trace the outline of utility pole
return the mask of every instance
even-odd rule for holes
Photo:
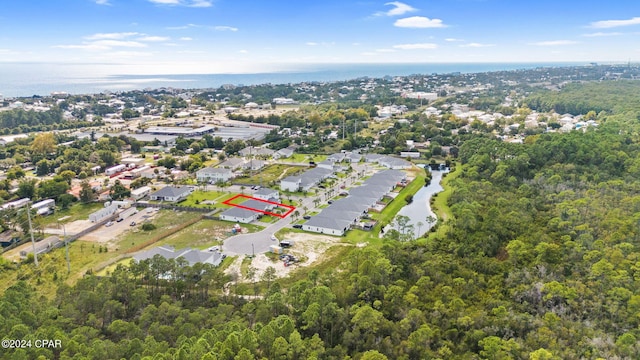
[[[30,235],[32,243],[32,247],[34,256],[34,262],[36,267],[38,267],[39,266],[35,243],[35,239],[34,238],[32,224],[30,212],[30,208],[31,208],[28,203],[26,209],[28,216],[28,222]]]
[[[59,224],[62,225],[63,229],[63,240],[65,245],[66,255],[66,260],[67,264],[68,274],[70,274],[70,260],[69,253],[68,240],[66,232],[66,228],[65,224],[61,224],[63,223]]]

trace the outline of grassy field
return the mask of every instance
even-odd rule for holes
[[[278,164],[273,164],[264,168],[261,172],[250,177],[240,177],[235,179],[234,183],[266,186],[270,186],[270,183],[277,183],[282,178],[293,175],[296,175],[308,169],[307,167]]]
[[[118,263],[126,263],[130,255],[126,251],[135,246],[141,244],[166,231],[193,218],[194,213],[161,210],[151,222],[158,227],[154,230],[148,231],[142,231],[138,228],[124,233],[111,243],[105,244],[78,240],[69,244],[69,253],[71,273],[67,275],[67,267],[64,247],[55,250],[47,254],[39,256],[39,267],[29,263],[16,265],[16,269],[0,271],[0,294],[18,280],[22,280],[31,286],[37,287],[40,294],[50,299],[54,297],[58,286],[64,283],[71,285],[87,273],[96,272],[102,274],[113,270]],[[209,220],[203,220],[151,245],[169,245],[179,248],[190,247],[203,249],[216,244],[228,236],[227,232],[233,224],[228,222]],[[256,225],[242,225],[252,233],[264,229]]]
[[[425,175],[423,171],[416,171],[415,174],[416,175],[415,179],[399,192],[399,195],[392,201],[388,205],[381,213],[372,215],[373,218],[379,221],[372,232],[377,234],[380,230],[381,226],[391,222],[402,207],[406,205],[405,196],[411,194],[415,194],[425,183]]]
[[[443,188],[442,192],[435,194],[432,204],[432,208],[438,219],[438,225],[435,233],[439,236],[443,236],[447,233],[449,226],[449,220],[453,219],[453,214],[447,204],[452,192],[452,188],[450,184],[459,174],[461,167],[456,167],[454,171],[450,173],[443,179],[441,184]]]
[[[220,203],[235,194],[227,192],[213,191],[203,191],[197,190],[191,194],[183,201],[178,204],[181,206],[193,207],[208,208],[226,208],[230,206],[228,206]],[[209,204],[203,204],[204,201],[214,201],[217,203],[213,205]]]
[[[68,209],[56,211],[54,214],[38,218],[38,223],[42,225],[48,225],[57,223],[60,218],[69,216],[69,218],[65,220],[65,224],[66,223],[72,222],[77,220],[88,219],[88,215],[105,207],[102,203],[91,203],[87,204],[77,203],[73,205]]]
[[[323,155],[313,154],[300,154],[296,153],[291,157],[283,160],[289,162],[305,163],[306,165],[309,161],[313,161],[317,163],[326,160],[328,156],[328,155],[321,154]]]

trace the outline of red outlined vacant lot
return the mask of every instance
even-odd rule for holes
[[[241,194],[239,194],[223,202],[223,204],[244,209],[253,211],[277,217],[284,218],[294,211],[296,207],[275,202],[265,200]],[[240,198],[247,200],[252,200],[259,201],[264,203],[271,204],[277,207],[288,209],[284,214],[277,214],[272,212],[246,206],[241,204],[233,203],[233,201]]]

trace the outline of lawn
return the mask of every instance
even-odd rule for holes
[[[220,204],[232,195],[234,195],[228,192],[210,191],[205,191],[197,190],[191,194],[183,201],[178,204],[181,206],[191,207],[210,208],[225,208],[229,206],[222,204]],[[204,201],[215,201],[216,205],[208,204],[203,204]]]
[[[373,214],[371,217],[379,221],[371,233],[376,233],[380,231],[381,226],[391,222],[402,207],[406,205],[405,196],[410,194],[414,195],[425,183],[425,176],[424,172],[416,172],[416,178],[404,188],[400,192],[398,196],[379,214]]]
[[[105,207],[102,203],[94,203],[84,204],[79,202],[74,204],[69,208],[65,210],[57,210],[54,214],[42,217],[37,220],[37,222],[42,225],[48,225],[57,223],[59,218],[66,217],[70,217],[65,220],[65,224],[71,222],[78,220],[84,220],[88,219],[88,215]]]
[[[289,162],[303,163],[307,164],[309,161],[313,161],[317,163],[323,161],[327,159],[328,155],[320,154],[304,154],[294,153],[292,157],[283,160]]]
[[[237,177],[233,182],[238,184],[271,186],[287,176],[296,175],[308,169],[308,167],[302,166],[296,166],[280,164],[273,164],[266,167],[260,172],[250,177]]]

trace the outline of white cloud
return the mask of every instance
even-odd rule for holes
[[[98,5],[112,5],[109,2],[109,0],[95,0],[95,3]]]
[[[394,49],[376,49],[376,52],[381,53],[389,53],[396,52],[396,50]]]
[[[214,30],[219,31],[230,31],[234,32],[238,31],[238,28],[229,26],[216,26],[215,25]]]
[[[143,37],[137,38],[138,41],[155,42],[160,42],[169,41],[170,39],[169,37],[155,36],[145,36]]]
[[[172,30],[182,30],[192,28],[202,27],[200,25],[192,24],[186,24],[188,25],[178,26],[168,27],[165,29]]]
[[[194,39],[190,37],[182,37],[178,40],[185,41],[191,41]]]
[[[438,47],[437,44],[431,43],[414,43],[412,44],[402,44],[394,45],[393,48],[398,49],[406,50],[427,49],[435,49]]]
[[[617,32],[595,32],[597,33],[592,33],[584,34],[581,36],[588,37],[599,37],[616,36],[623,35],[623,33]]]
[[[383,4],[386,6],[393,6],[393,8],[385,12],[379,12],[374,15],[376,16],[398,16],[402,15],[406,13],[413,12],[417,11],[417,9],[411,6],[401,2],[396,1],[390,2]]]
[[[306,45],[309,46],[316,46],[319,44],[315,42],[307,42]]]
[[[443,23],[441,19],[430,19],[426,17],[418,16],[409,17],[407,18],[399,19],[393,24],[397,27],[410,28],[442,28],[447,26]]]
[[[101,40],[91,43],[95,45],[109,47],[109,48],[116,47],[146,47],[147,45],[143,43],[135,41],[110,40]]]
[[[458,46],[463,47],[480,48],[487,47],[491,47],[495,46],[495,44],[491,44],[473,43],[467,43],[469,44],[463,44]]]
[[[117,40],[118,39],[122,39],[133,36],[140,35],[144,35],[136,32],[120,32],[118,33],[98,33],[84,37],[85,39],[90,40],[94,40],[113,39]]]
[[[93,51],[102,50],[109,50],[110,48],[106,46],[92,43],[87,43],[83,44],[78,44],[62,45],[58,45],[52,46],[53,48],[68,49],[76,49]]]
[[[150,52],[128,51],[116,51],[112,52],[108,52],[101,55],[101,56],[114,59],[123,58],[129,58],[148,57],[153,55],[154,54]]]
[[[148,0],[149,2],[160,5],[175,6],[182,6],[198,8],[209,7],[213,6],[212,1],[206,0]]]
[[[465,41],[463,39],[451,38],[446,38],[445,41],[450,42],[461,42]]]
[[[243,54],[247,54],[250,52],[247,50],[240,50],[239,53]]]
[[[360,54],[363,56],[373,56],[377,54],[373,52],[372,52],[364,52]]]
[[[635,17],[630,19],[624,20],[605,20],[593,22],[590,25],[590,27],[595,28],[610,28],[627,26],[636,25],[640,25],[640,17]]]
[[[576,44],[579,42],[568,40],[556,40],[552,41],[544,41],[532,43],[529,45],[542,46],[556,46],[571,45]]]

